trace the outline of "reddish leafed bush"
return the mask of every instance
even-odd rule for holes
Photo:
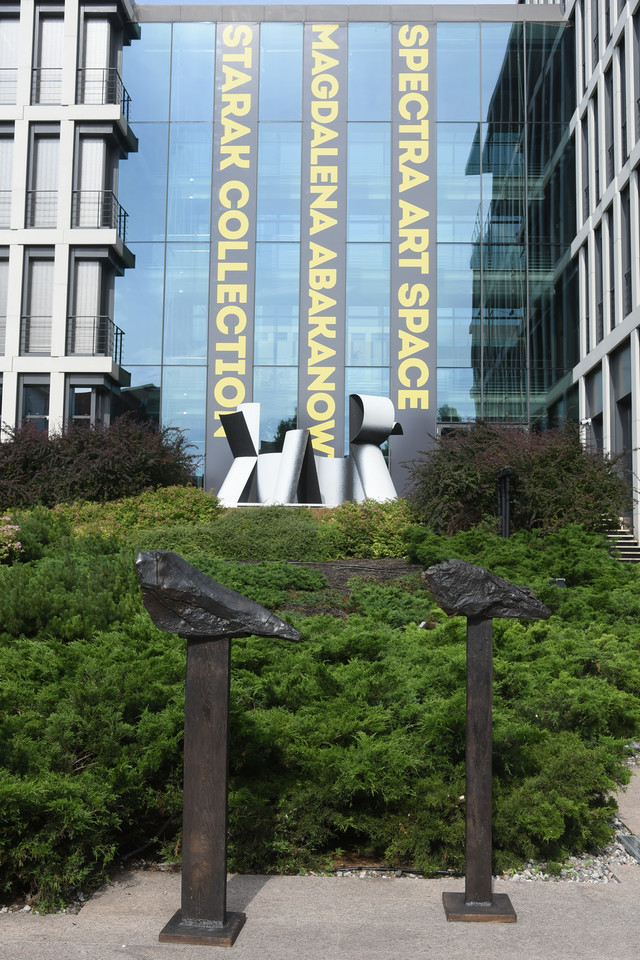
[[[48,436],[28,425],[7,433],[5,441],[0,444],[0,507],[29,507],[39,504],[48,506],[80,499],[96,501],[105,501],[138,494],[144,489],[193,482],[194,456],[188,453],[189,446],[182,432],[174,428],[159,428],[152,424],[138,422],[125,415],[108,427],[83,428],[71,427],[63,433]]]

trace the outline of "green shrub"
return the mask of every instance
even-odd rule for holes
[[[301,564],[232,562],[195,549],[184,556],[207,574],[278,612],[302,631],[301,643],[251,637],[232,643],[229,862],[231,870],[290,871],[327,866],[340,849],[427,871],[464,867],[465,719],[465,620],[446,617],[414,575],[384,585],[353,579],[342,617],[305,614],[325,589],[325,577]],[[35,893],[41,907],[56,907],[81,885],[85,890],[102,880],[112,862],[147,843],[179,855],[185,642],[155,629],[141,605],[130,546],[89,533],[74,539],[58,515],[50,525],[34,510],[31,545],[33,559],[0,568],[0,786],[0,891]],[[479,527],[447,540],[419,527],[411,531],[410,550],[423,563],[460,555],[534,589],[555,611],[548,622],[505,620],[494,623],[494,870],[517,866],[530,857],[555,860],[604,844],[611,837],[612,791],[628,780],[625,744],[640,736],[640,640],[638,571],[609,558],[601,536],[572,527],[548,536],[524,532],[504,541]],[[276,552],[285,541],[280,511],[274,514],[275,546],[269,543],[269,528],[257,526],[265,552]],[[548,582],[560,575],[570,585],[564,590]],[[305,547],[311,551],[320,522]],[[207,526],[215,529],[230,513]]]
[[[539,528],[549,531],[574,523],[589,529],[601,530],[616,526],[630,501],[629,487],[619,476],[615,462],[581,444],[577,427],[569,423],[561,429],[543,432],[522,430],[480,421],[467,429],[459,429],[438,438],[433,449],[420,455],[411,465],[413,487],[409,498],[423,522],[437,533],[450,534],[471,528],[488,516],[495,516],[497,508],[496,473],[506,467],[511,468],[510,493],[512,530]]]
[[[239,508],[224,511],[214,523],[200,527],[177,527],[157,528],[135,537],[136,549],[170,549],[182,554],[200,552],[228,559],[247,560],[264,560],[321,561],[331,557],[331,549],[320,522],[307,507],[266,506],[257,508]]]
[[[405,542],[406,533],[414,518],[411,510],[406,501],[399,499],[381,503],[370,499],[359,503],[347,502],[327,512],[322,518],[322,523],[326,526],[332,548],[332,556],[337,559],[351,557],[370,557],[374,558],[395,557],[403,557],[406,551]]]
[[[217,517],[220,511],[217,499],[214,495],[194,486],[179,486],[173,485],[144,491],[136,495],[105,503],[82,501],[57,506],[53,512],[67,521],[76,533],[97,533],[109,536],[117,535],[126,537],[129,531],[159,527],[180,526],[198,526],[209,523]]]
[[[10,567],[0,566],[0,638],[49,636],[70,640],[91,635],[115,622],[126,620],[139,610],[141,605],[131,551],[96,537],[86,539],[81,548],[71,540],[63,542],[58,551],[49,553],[36,563],[16,564]]]

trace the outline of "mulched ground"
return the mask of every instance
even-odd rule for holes
[[[350,589],[347,582],[353,578],[360,578],[382,583],[421,573],[422,566],[399,559],[351,559],[341,561],[297,563],[293,565],[304,566],[323,573],[327,580],[327,588],[318,595],[315,603],[303,605],[297,603],[286,606],[282,609],[291,609],[306,616],[324,613],[343,618],[350,612],[349,603]]]

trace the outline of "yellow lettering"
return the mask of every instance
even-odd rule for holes
[[[332,251],[314,242],[310,242],[309,247],[312,255],[311,260],[310,267],[313,268],[320,266],[325,263],[336,258],[337,255],[335,251]]]

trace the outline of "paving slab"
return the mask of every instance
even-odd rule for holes
[[[640,864],[618,868],[619,883],[593,884],[495,881],[495,892],[507,892],[519,918],[515,924],[446,922],[441,893],[463,890],[464,882],[458,879],[428,880],[406,878],[296,877],[230,876],[228,884],[228,908],[246,912],[247,921],[229,955],[242,960],[385,960],[393,955],[401,960],[500,960],[522,955],[537,960],[635,960],[640,939]],[[180,904],[180,875],[171,873],[131,871],[101,889],[77,915],[40,916],[21,913],[0,915],[0,959],[5,960],[113,960],[117,958],[194,960],[226,948],[158,943],[158,933]]]
[[[640,836],[640,774],[635,772],[628,786],[617,793],[618,811],[618,817],[632,833]]]
[[[228,910],[246,912],[246,922],[233,948],[158,943],[158,934],[180,905],[181,878],[179,873],[155,871],[125,871],[99,890],[78,913],[42,916],[24,912],[0,914],[0,960],[198,960],[228,949],[230,958],[241,960],[421,960],[512,960],[517,956],[541,960],[636,960],[640,938],[640,864],[616,865],[617,882],[587,883],[495,880],[494,893],[507,893],[518,916],[515,924],[447,922],[442,903],[442,893],[464,890],[464,879],[425,880],[406,877],[340,877],[231,875],[228,880]],[[627,790],[619,795],[620,818],[631,831],[640,835],[640,776],[635,774]]]

